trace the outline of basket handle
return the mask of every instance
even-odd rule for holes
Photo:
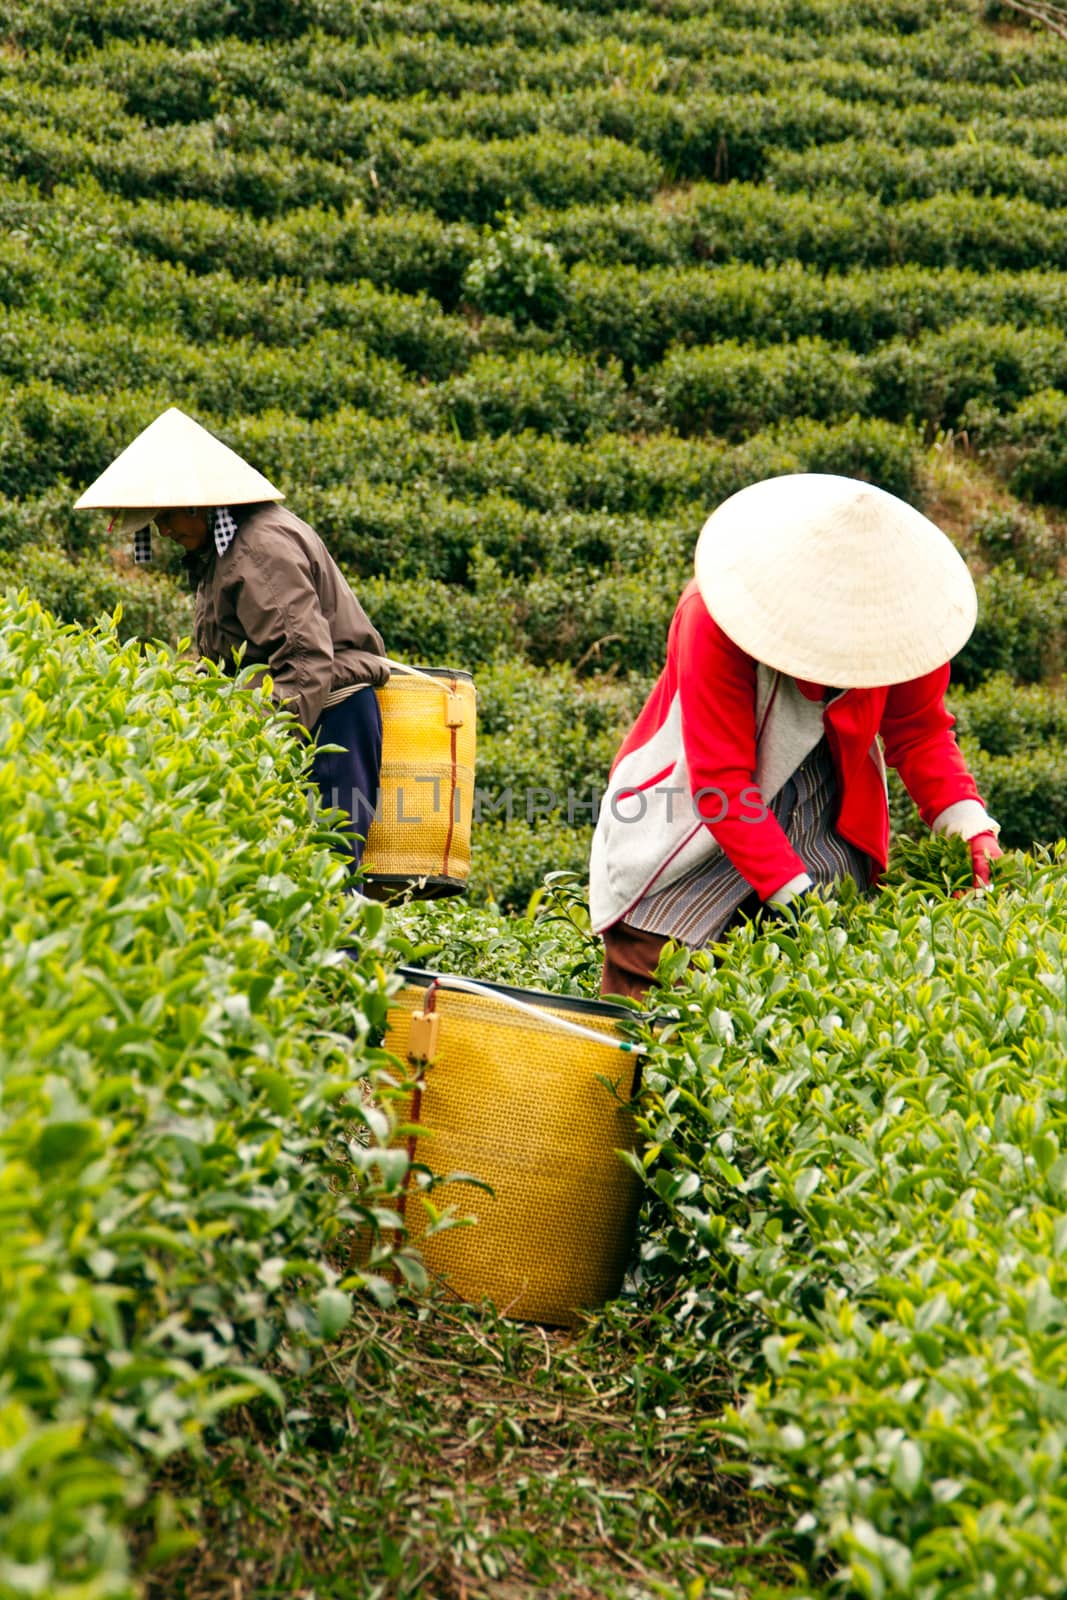
[[[421,670],[383,655],[375,658],[392,670],[412,675],[430,684],[437,689],[447,692],[445,683],[440,679],[436,678]]]
[[[548,1022],[574,1035],[620,1051],[624,1053],[643,1055],[648,1053],[645,1046],[626,1040],[620,1040],[570,1021],[470,979],[453,974],[434,975],[437,987],[470,993],[505,1004],[530,1015],[542,1022]]]

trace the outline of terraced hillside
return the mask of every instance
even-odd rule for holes
[[[304,0],[288,5],[140,0],[0,6],[0,304],[0,566],[67,618],[89,617],[122,598],[127,631],[177,638],[188,606],[171,573],[136,573],[71,500],[133,434],[172,402],[192,412],[286,489],[291,506],[318,526],[381,626],[392,655],[475,669],[481,695],[483,813],[473,886],[506,906],[523,904],[549,867],[583,867],[594,787],[662,652],[665,628],[703,519],[716,500],[759,475],[804,468],[866,475],[940,516],[980,572],[981,625],[957,665],[957,700],[979,776],[1012,844],[1063,833],[1063,712],[1046,684],[1062,671],[1067,621],[1061,551],[1067,492],[1067,81],[1064,43],[1007,8],[965,0],[662,0],[650,5]]]

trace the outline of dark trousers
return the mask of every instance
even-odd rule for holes
[[[340,745],[339,751],[316,750],[312,771],[324,805],[338,807],[347,813],[351,824],[343,828],[354,871],[361,865],[365,839],[377,806],[381,768],[382,724],[378,700],[372,688],[368,686],[322,712],[312,731],[316,745]]]
[[[600,990],[602,996],[623,996],[642,1001],[651,985],[652,976],[663,948],[667,941],[666,937],[634,928],[623,922],[619,922],[603,931],[604,959]]]
[[[621,921],[603,930],[604,958],[600,990],[602,996],[619,995],[643,1001],[652,984],[653,974],[664,946],[668,941],[666,936],[638,929]],[[759,914],[761,904],[759,897],[753,891],[732,915],[723,931]]]

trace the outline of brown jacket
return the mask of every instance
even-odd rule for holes
[[[356,683],[380,684],[388,680],[388,668],[378,659],[384,652],[384,644],[315,530],[278,504],[231,508],[239,521],[237,535],[221,559],[212,546],[191,572],[196,579],[195,640],[200,655],[222,663],[226,671],[233,671],[233,650],[246,644],[242,665],[262,664],[273,679],[273,698],[280,704],[286,702],[308,732],[313,729],[329,692]]]

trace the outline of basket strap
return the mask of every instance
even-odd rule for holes
[[[626,1040],[620,1040],[573,1022],[470,979],[452,974],[439,974],[434,976],[438,987],[469,993],[507,1005],[577,1036],[626,1053],[643,1055],[648,1053],[645,1046]]]

